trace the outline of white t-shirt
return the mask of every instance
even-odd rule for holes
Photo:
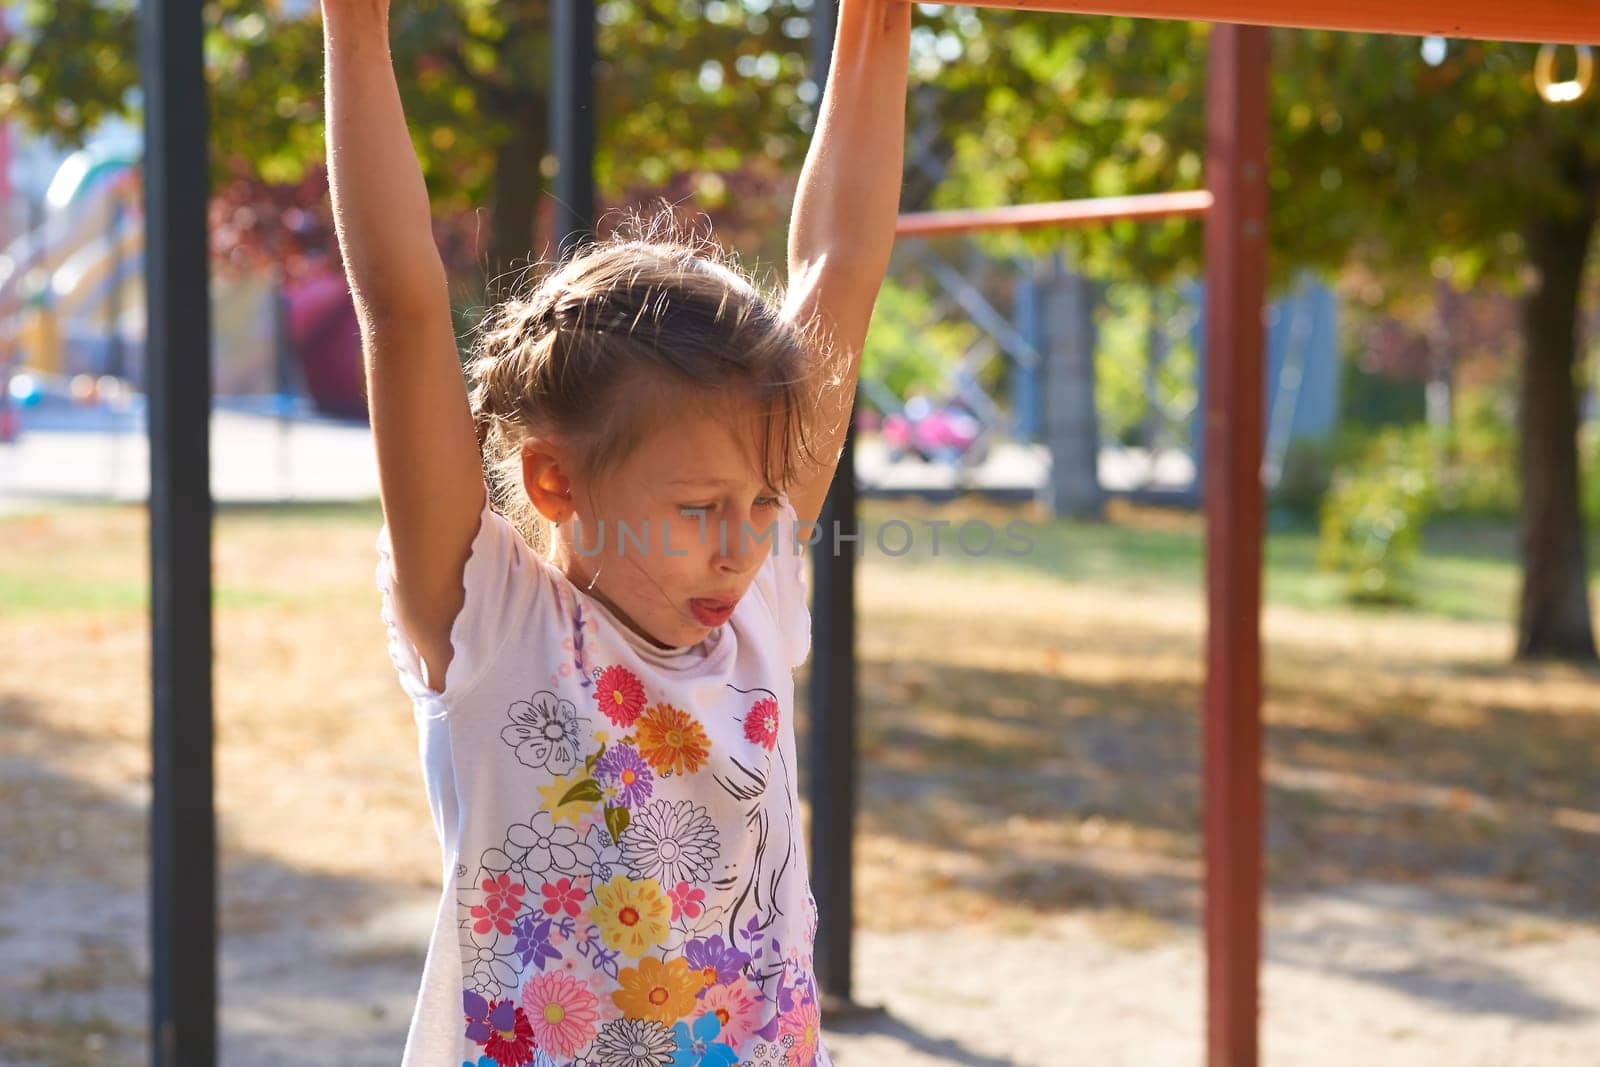
[[[510,523],[485,503],[463,578],[465,603],[451,630],[453,652],[441,694],[426,687],[421,659],[394,610],[392,548],[387,524],[379,531],[377,579],[390,656],[416,714],[427,794],[443,852],[443,886],[402,1067],[666,1067],[670,1064],[832,1067],[822,1040],[812,954],[817,921],[798,805],[792,674],[811,650],[803,551],[796,550],[794,509],[785,496],[771,553],[730,618],[695,647],[663,651],[626,627],[603,605],[535,553]]]

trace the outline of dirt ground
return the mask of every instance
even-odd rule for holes
[[[862,811],[857,828],[856,995],[886,1014],[824,1017],[826,1040],[841,1064],[1198,1064],[1204,1053],[1199,728],[1203,604],[1186,593],[902,567],[869,556],[862,569]],[[1510,666],[1507,627],[1418,617],[1270,609],[1265,616],[1267,872],[1261,1011],[1263,1063],[1596,1065],[1600,1050],[1600,673],[1553,665]],[[436,891],[438,855],[418,773],[414,724],[386,661],[371,580],[375,526],[339,512],[311,522],[240,512],[218,520],[217,791],[221,838],[223,1063],[393,1065],[409,1018]],[[146,532],[139,511],[114,510],[0,519],[8,563],[44,591],[25,607],[0,610],[0,882],[0,1065],[144,1063],[147,971],[148,637],[139,602]]]

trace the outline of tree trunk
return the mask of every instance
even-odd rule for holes
[[[1053,516],[1092,520],[1104,519],[1105,494],[1098,480],[1099,432],[1095,396],[1094,357],[1097,337],[1093,311],[1103,296],[1102,286],[1073,271],[1063,270],[1059,255],[1044,263],[1047,279],[1042,297],[1046,346],[1044,432],[1051,454],[1051,470],[1046,486],[1046,505]]]
[[[544,102],[527,108],[511,119],[511,135],[497,152],[493,182],[493,203],[487,252],[487,292],[491,300],[501,299],[508,295],[534,258],[535,224],[538,199],[543,187],[541,162],[547,147],[547,117],[544,113]]]
[[[1526,349],[1519,415],[1522,492],[1521,539],[1523,574],[1516,659],[1547,658],[1589,662],[1596,660],[1588,593],[1584,521],[1580,503],[1577,440],[1578,316],[1581,278],[1596,218],[1593,181],[1581,181],[1584,207],[1577,218],[1541,218],[1530,221],[1525,232],[1529,259],[1539,275],[1521,308]]]
[[[1431,430],[1446,431],[1454,424],[1456,340],[1453,334],[1451,316],[1467,314],[1461,301],[1451,299],[1450,283],[1441,279],[1435,285],[1436,296],[1426,330],[1428,349],[1428,376],[1425,389],[1426,421]]]

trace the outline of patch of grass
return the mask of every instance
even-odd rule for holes
[[[149,611],[149,524],[143,507],[71,504],[50,506],[0,519],[8,551],[0,556],[0,615],[124,612],[130,617]],[[383,517],[376,501],[345,504],[238,505],[218,508],[213,525],[213,568],[214,604],[218,609],[281,606],[316,607],[335,591],[352,593],[376,562],[375,551],[365,575],[359,568],[329,569],[329,539],[365,529],[369,542],[375,539]],[[271,565],[287,565],[293,580],[273,582],[262,579],[271,569]]]
[[[1100,523],[1048,518],[1035,508],[1007,509],[977,503],[942,506],[898,501],[866,501],[860,510],[867,552],[883,555],[886,565],[1044,576],[1063,582],[1139,590],[1203,591],[1205,549],[1203,516],[1113,503],[1108,510],[1111,521]],[[1434,524],[1426,529],[1415,579],[1419,598],[1411,613],[1466,620],[1514,622],[1521,569],[1514,528],[1508,523],[1454,521]],[[1342,577],[1316,569],[1318,534],[1311,525],[1287,523],[1269,532],[1264,539],[1263,600],[1310,610],[1394,611],[1350,606],[1342,600]],[[960,524],[980,518],[994,529],[993,547],[978,554],[984,540],[975,526],[968,534],[968,553],[958,539]],[[892,560],[877,547],[880,534],[891,549],[900,549],[906,535],[888,522],[907,522],[915,536],[911,552]],[[1589,558],[1600,559],[1600,537],[1594,537]],[[1014,519],[1027,523],[1008,536],[1006,524]],[[933,523],[943,522],[935,552]],[[1593,582],[1596,597],[1600,599],[1600,580]]]
[[[131,618],[149,612],[149,581],[91,580],[59,575],[41,576],[0,573],[0,614],[124,613],[130,616],[130,624],[140,624],[144,620]],[[305,594],[254,587],[220,584],[214,587],[213,605],[219,608],[246,608],[304,603],[310,598]]]

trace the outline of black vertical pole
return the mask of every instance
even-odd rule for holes
[[[550,95],[550,122],[558,168],[555,188],[557,248],[564,258],[580,240],[593,234],[595,211],[593,173],[596,122],[594,74],[596,47],[594,0],[555,0],[552,11],[552,89]]]
[[[854,405],[838,469],[820,516],[822,536],[813,550],[813,638],[810,686],[810,771],[812,884],[820,913],[815,958],[820,989],[834,1011],[852,1011],[853,891],[853,837],[856,802],[856,765],[855,546],[861,542],[847,541],[835,552],[835,533],[854,535],[858,521],[854,464]],[[837,0],[814,0],[812,15],[813,72],[819,113],[830,66],[837,22]]]
[[[211,387],[206,209],[208,196],[206,92],[202,64],[202,0],[144,0],[141,17],[141,75],[144,105],[148,428],[150,439],[150,545],[152,629],[153,789],[151,820],[151,1062],[159,1067],[207,1067],[216,1061],[216,841],[213,804],[210,490],[208,432]]]

